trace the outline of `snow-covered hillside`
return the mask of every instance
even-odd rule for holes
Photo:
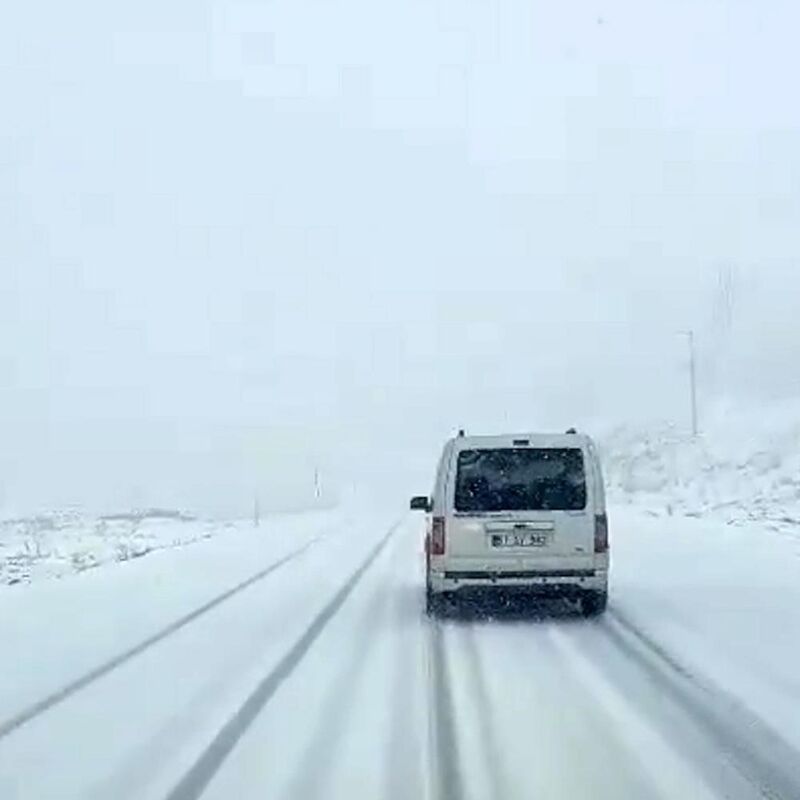
[[[103,564],[128,561],[165,548],[180,546],[206,539],[230,529],[234,525],[200,521],[181,514],[158,511],[124,514],[107,517],[91,517],[76,511],[58,511],[28,517],[0,520],[0,585],[26,583],[49,577],[61,577],[94,568]]]
[[[756,520],[775,530],[800,535],[800,405],[765,408],[763,413],[719,413],[707,422],[701,435],[694,439],[684,431],[669,425],[619,428],[603,439],[607,478],[612,498],[615,502],[644,505],[656,513],[696,516],[713,516],[731,523]]]

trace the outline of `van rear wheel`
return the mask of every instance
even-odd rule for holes
[[[426,592],[426,614],[430,617],[436,617],[441,615],[442,605],[439,595],[434,594],[428,589]]]
[[[426,604],[425,608],[427,616],[431,617],[435,616],[436,612],[436,605],[435,598],[430,589],[431,588],[426,588]]]
[[[432,618],[443,616],[446,610],[448,595],[441,593],[435,593],[431,590],[430,586],[426,586],[426,615]]]
[[[607,607],[608,597],[607,592],[588,592],[581,599],[581,611],[584,617],[597,617],[604,613]]]

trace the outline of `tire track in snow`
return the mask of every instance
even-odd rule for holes
[[[487,772],[495,800],[506,800],[514,795],[503,773],[502,766],[503,761],[501,751],[498,745],[497,726],[492,710],[492,704],[489,696],[483,663],[476,640],[477,631],[474,623],[465,627],[463,631],[466,652],[465,669],[470,686],[470,693],[474,697],[484,748]]]
[[[421,731],[418,719],[424,719],[417,687],[425,684],[421,679],[424,674],[420,668],[422,660],[422,624],[424,620],[424,588],[403,581],[404,572],[399,570],[401,578],[393,586],[395,598],[391,627],[395,637],[394,674],[391,689],[392,702],[386,753],[386,770],[383,796],[388,800],[405,800],[424,797],[424,782],[422,766],[424,727]],[[414,539],[413,558],[418,558],[418,548]]]
[[[29,722],[45,713],[174,634],[222,604],[270,575],[285,565],[301,556],[324,537],[317,536],[238,584],[216,596],[191,612],[174,621],[154,634],[69,683],[0,724],[0,739],[5,738]]]
[[[753,660],[754,656],[753,648],[746,642],[735,642],[725,641],[727,652],[725,658],[744,662],[743,666],[749,671],[752,665],[770,685],[779,689],[787,698],[791,695],[796,703],[800,705],[800,676],[794,676],[790,677],[780,672],[775,671],[771,660]],[[670,624],[679,627],[684,631],[684,635],[707,645],[708,641],[700,629],[692,625],[692,621],[679,611],[670,601],[660,596],[659,601],[660,613],[669,617]],[[623,625],[628,618],[620,609],[615,608],[610,616],[616,616],[618,621]],[[676,665],[681,671],[685,671],[683,665]]]
[[[776,732],[731,695],[691,672],[665,649],[617,610],[608,611],[608,620],[598,625],[598,629],[630,660],[637,664],[729,758],[737,771],[745,777],[761,796],[775,800],[795,800],[800,797],[800,754]]]
[[[384,630],[388,597],[385,586],[381,586],[372,596],[369,603],[365,603],[363,614],[352,639],[348,639],[349,657],[329,687],[320,714],[313,714],[314,733],[304,749],[288,788],[282,795],[288,800],[299,798],[306,800],[315,800],[326,796],[328,778],[351,719],[350,710],[354,705],[362,679],[370,660],[370,655],[380,631]]]
[[[461,800],[465,797],[462,784],[460,762],[458,751],[457,727],[449,671],[447,665],[443,623],[436,618],[430,621],[430,703],[432,714],[432,728],[430,732],[435,773],[433,790],[436,800]]]
[[[221,697],[230,685],[231,673],[223,673],[210,682],[204,684],[179,711],[174,714],[149,738],[127,752],[124,761],[114,765],[88,789],[81,800],[140,800],[143,794],[144,776],[157,778],[168,769],[180,745],[196,732],[198,724],[197,709],[208,703],[210,698]]]
[[[647,769],[642,767],[639,752],[626,746],[626,737],[616,733],[605,704],[573,668],[572,659],[564,657],[554,640],[561,636],[580,640],[587,623],[579,618],[567,616],[563,608],[561,613],[536,619],[527,626],[514,626],[509,633],[514,637],[517,649],[514,653],[512,640],[507,643],[517,671],[525,685],[508,730],[518,730],[521,723],[529,726],[530,739],[538,743],[535,751],[527,753],[517,748],[514,757],[515,777],[531,775],[526,794],[518,796],[551,797],[590,797],[594,799],[647,798],[654,800],[659,797]],[[495,648],[486,647],[485,653],[495,655]],[[575,760],[575,752],[581,752],[581,757]],[[699,794],[691,800],[702,800]]]
[[[397,522],[373,548],[362,563],[328,603],[322,609],[289,651],[263,679],[229,720],[219,731],[199,757],[169,793],[166,800],[195,800],[200,797],[226,759],[259,714],[283,683],[293,672],[324,629],[339,610],[368,569],[375,561],[399,526]]]
[[[559,655],[559,659],[585,693],[592,697],[594,707],[602,711],[607,721],[609,733],[617,742],[616,752],[621,757],[626,754],[640,764],[649,763],[657,769],[658,777],[650,780],[648,797],[669,800],[688,798],[695,800],[716,800],[721,797],[718,788],[707,781],[707,776],[697,771],[676,745],[680,741],[674,728],[665,730],[662,724],[662,717],[648,712],[646,701],[661,697],[649,687],[641,705],[635,701],[628,682],[622,680],[619,671],[611,675],[604,669],[603,659],[597,657],[597,650],[586,647],[586,641],[572,633],[554,625],[547,630],[548,636]],[[624,759],[620,757],[620,765],[624,764]]]

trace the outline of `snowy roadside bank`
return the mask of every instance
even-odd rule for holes
[[[800,749],[800,682],[795,675],[800,652],[796,633],[800,628],[800,409],[791,404],[746,412],[728,412],[710,416],[697,439],[671,425],[621,428],[601,439],[611,503],[612,559],[612,606],[690,671],[711,680]]]
[[[0,520],[0,587],[30,584],[47,579],[68,577],[103,566],[135,560],[155,552],[181,547],[241,531],[253,530],[252,520],[224,521],[195,519],[191,516],[177,512],[154,510],[98,517],[94,517],[75,511],[52,512],[24,518]],[[260,526],[265,530],[295,516],[287,514],[271,514],[264,517]],[[308,515],[331,513],[310,511]]]
[[[126,563],[111,563],[70,580],[39,580],[29,586],[0,588],[0,641],[5,652],[14,654],[5,666],[4,680],[0,686],[0,718],[7,718],[87,672],[116,657],[240,586],[245,587],[167,638],[204,642],[206,621],[223,617],[229,620],[217,636],[236,631],[250,621],[239,614],[246,607],[268,628],[275,626],[290,636],[295,612],[303,616],[306,605],[335,590],[364,552],[392,520],[392,515],[370,511],[354,514],[342,509],[326,511],[269,515],[269,524],[257,529],[246,525],[187,547],[166,549]],[[265,577],[250,584],[251,578],[264,572]],[[251,643],[257,652],[262,646],[257,639]]]
[[[180,546],[211,537],[230,529],[231,525],[200,521],[176,514],[172,516],[162,513],[120,515],[94,518],[73,511],[48,513],[30,517],[0,521],[0,584],[14,585],[79,573],[111,562],[122,562],[142,557],[156,550]]]
[[[695,439],[674,426],[664,425],[620,428],[601,439],[610,497],[616,504],[645,507],[655,516],[684,516],[715,520],[734,525],[760,524],[762,529],[800,538],[800,408],[792,406],[764,409],[762,413],[726,413],[709,419],[703,433]]]

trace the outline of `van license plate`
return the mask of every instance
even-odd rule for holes
[[[520,533],[518,534],[496,534],[492,535],[491,539],[493,547],[545,547],[548,543],[548,536],[543,533]]]

